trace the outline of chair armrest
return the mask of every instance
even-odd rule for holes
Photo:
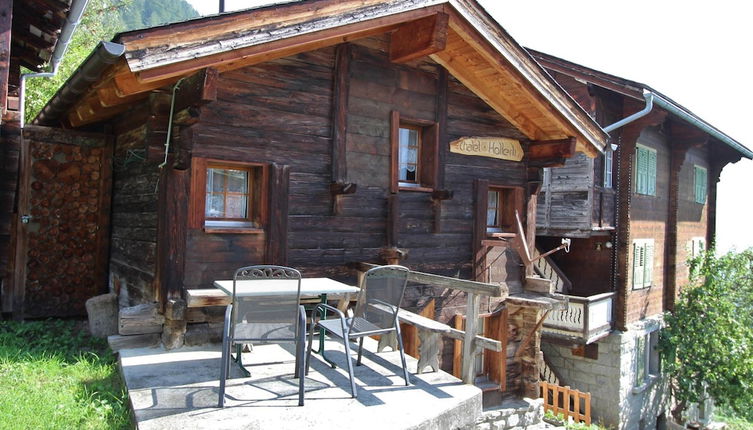
[[[345,317],[344,313],[335,307],[329,305],[327,304],[321,303],[316,306],[314,311],[316,312],[321,308],[334,312],[342,319],[343,319],[344,321]]]

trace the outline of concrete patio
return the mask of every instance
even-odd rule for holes
[[[406,387],[401,376],[399,353],[391,351],[375,354],[376,342],[367,338],[362,366],[354,367],[359,396],[351,399],[343,349],[338,342],[326,341],[327,356],[339,366],[334,370],[317,354],[312,355],[311,370],[306,379],[306,402],[304,407],[297,407],[297,380],[293,379],[294,361],[292,345],[261,345],[242,357],[251,373],[251,378],[243,378],[237,366],[233,365],[226,391],[227,401],[224,409],[217,409],[220,355],[220,345],[182,348],[170,351],[158,347],[120,350],[120,368],[126,383],[137,429],[292,429],[329,427],[333,424],[352,426],[363,429],[455,429],[473,423],[481,412],[481,391],[442,371],[415,375],[417,361],[408,356],[408,368],[411,374],[411,385]]]

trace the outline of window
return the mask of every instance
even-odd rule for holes
[[[637,239],[633,241],[633,276],[632,281],[633,289],[638,289],[650,287],[652,283],[653,260],[654,248],[654,239]]]
[[[640,194],[656,196],[656,180],[657,158],[657,154],[656,150],[640,145],[636,145],[635,171],[636,193]]]
[[[262,164],[230,162],[195,157],[192,163],[191,200],[189,228],[203,228],[207,231],[216,232],[230,232],[234,233],[259,231],[264,225],[264,219],[266,210],[267,166]]]
[[[420,146],[422,134],[422,130],[420,127],[401,124],[399,130],[399,157],[398,162],[399,166],[398,173],[398,182],[417,184],[420,177],[419,172],[419,160]]]
[[[436,185],[436,180],[438,169],[438,124],[430,121],[402,118],[398,111],[392,111],[391,118],[391,191],[396,192],[400,189],[418,191],[432,191]]]
[[[652,380],[659,376],[660,372],[660,358],[658,349],[659,335],[659,329],[655,331],[636,337],[635,342],[635,359],[634,376],[635,374],[634,387],[640,389],[645,388]]]
[[[488,191],[486,219],[487,233],[498,232],[513,232],[515,229],[515,222],[514,212],[518,205],[516,201],[516,188],[506,187],[490,187]]]
[[[223,220],[246,221],[249,217],[249,199],[253,181],[249,168],[233,168],[211,167],[207,169],[205,216],[207,220]]]
[[[699,166],[694,166],[694,186],[695,202],[698,203],[703,204],[706,202],[707,190],[707,169]]]
[[[690,256],[693,258],[697,257],[703,252],[704,252],[706,247],[705,238],[701,237],[695,237],[691,239],[690,248]]]
[[[613,188],[613,162],[614,150],[616,149],[616,145],[608,145],[605,150],[604,157],[604,181],[603,186],[606,188]]]

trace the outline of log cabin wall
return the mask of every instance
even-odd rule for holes
[[[115,142],[113,162],[112,223],[110,256],[110,289],[119,294],[120,306],[131,306],[156,301],[154,287],[156,266],[158,185],[159,179],[159,158],[154,155],[150,157],[147,145],[148,137],[154,134],[150,129],[149,105],[145,104],[133,113],[113,121],[113,131]]]
[[[630,208],[630,239],[627,244],[628,254],[628,270],[624,275],[627,279],[627,310],[625,319],[626,324],[643,319],[647,316],[656,315],[663,311],[664,274],[665,236],[669,210],[669,155],[670,147],[664,134],[659,127],[650,127],[643,129],[636,144],[656,150],[656,178],[655,195],[645,195],[636,193],[633,187]],[[634,240],[653,239],[653,246],[652,277],[650,287],[646,288],[633,288]],[[634,176],[635,172],[621,172],[622,175],[630,174]]]
[[[427,58],[400,65],[390,63],[387,53],[388,37],[375,37],[352,42],[348,81],[346,152],[346,181],[357,185],[357,193],[342,196],[339,212],[335,215],[330,187],[332,180],[332,101],[336,48],[326,48],[220,74],[217,83],[217,100],[201,107],[199,122],[190,127],[192,166],[205,160],[252,163],[270,166],[289,166],[287,234],[271,234],[268,224],[254,233],[212,232],[201,223],[189,225],[186,235],[184,288],[208,288],[214,279],[227,279],[239,266],[269,262],[286,264],[300,269],[305,276],[328,276],[355,283],[355,277],[346,264],[359,261],[385,263],[379,254],[387,247],[390,219],[395,222],[393,246],[408,252],[402,263],[415,270],[472,278],[472,237],[474,225],[474,180],[480,178],[496,186],[525,187],[526,164],[448,153],[449,141],[466,136],[498,136],[525,139],[518,131],[454,78],[440,80],[441,67]],[[430,122],[442,117],[438,84],[446,81],[446,137],[440,142],[444,188],[453,192],[453,198],[441,202],[440,226],[436,224],[435,202],[431,192],[401,190],[390,194],[390,112],[398,111],[402,119]],[[449,322],[456,312],[464,313],[464,294],[428,286],[412,286],[406,294],[407,307],[417,309],[434,297],[439,321]],[[269,256],[269,244],[284,242],[287,253]],[[512,264],[507,279],[517,282],[521,276],[519,264]],[[452,361],[452,345],[448,342],[443,359],[445,369]],[[194,186],[191,201],[202,201],[205,191]],[[392,219],[387,210],[390,198],[400,211]],[[494,307],[495,303],[485,303],[482,312]],[[202,170],[192,169],[193,176]]]
[[[675,274],[677,287],[681,288],[688,283],[689,275],[689,267],[686,263],[693,255],[693,239],[702,238],[705,242],[707,235],[707,228],[709,209],[708,198],[705,203],[696,203],[695,188],[695,166],[701,167],[711,171],[708,153],[709,147],[697,147],[689,149],[681,168],[679,177],[678,213],[676,226],[677,232],[677,265]],[[715,186],[709,178],[707,183],[711,186]]]
[[[567,294],[584,297],[612,291],[613,287],[611,280],[612,258],[612,249],[606,248],[606,242],[612,240],[611,236],[595,236],[588,238],[576,238],[572,239],[569,253],[559,251],[549,256],[565,274],[572,285],[572,290]],[[555,249],[561,243],[559,237],[553,237],[539,236],[536,241],[541,250]]]

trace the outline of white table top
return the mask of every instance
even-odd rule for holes
[[[237,282],[236,289],[236,295],[245,297],[250,296],[291,295],[296,295],[296,282],[273,279],[271,280],[242,280]],[[355,293],[359,291],[359,288],[342,283],[329,278],[301,278],[301,296],[314,296],[322,294],[332,294]],[[232,294],[233,286],[233,280],[218,280],[214,282],[214,286],[220,289],[230,296]]]

